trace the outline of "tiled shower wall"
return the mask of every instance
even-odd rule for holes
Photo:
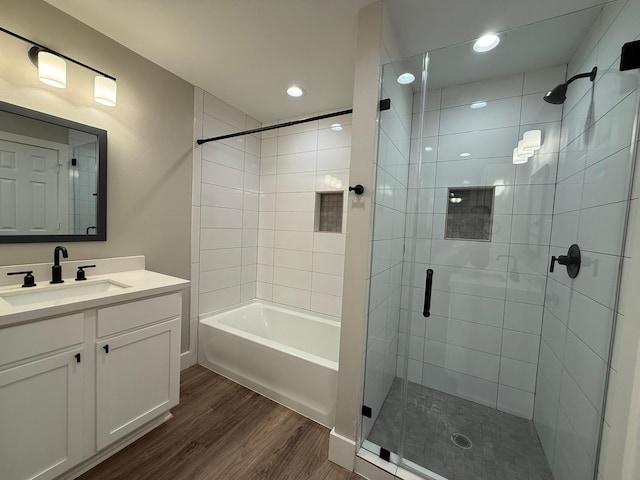
[[[351,115],[344,115],[284,128],[263,132],[261,156],[258,247],[257,252],[257,298],[338,318],[341,317],[347,200],[343,201],[343,213],[341,233],[331,232],[316,232],[316,192],[348,192],[351,134]],[[332,124],[340,124],[339,128],[331,129]]]
[[[527,418],[532,418],[548,256],[562,108],[543,102],[542,94],[565,79],[566,66],[552,68],[484,81],[427,91],[425,126],[422,139],[423,157],[418,206],[415,274],[413,279],[408,278],[409,267],[405,264],[405,286],[414,285],[412,312],[404,312],[400,328],[400,355],[404,354],[408,340],[409,362],[408,376],[411,381]],[[491,242],[444,239],[448,187],[495,186],[495,195]],[[543,146],[527,164],[515,166],[512,162],[512,151],[524,132],[532,129],[543,130]],[[433,291],[430,318],[422,317],[426,268],[434,269]],[[420,97],[416,94],[412,138],[419,138]],[[418,141],[412,144],[412,177],[417,177]],[[487,101],[487,107],[472,110],[469,105],[478,100]],[[398,368],[404,364],[404,357],[399,357]]]
[[[572,280],[561,269],[549,275],[544,315],[534,420],[543,446],[556,480],[593,478],[592,467],[597,451],[606,373],[608,369],[610,333],[616,306],[618,276],[632,163],[631,158],[637,116],[639,71],[619,72],[620,50],[623,43],[639,38],[640,1],[633,0],[606,6],[569,65],[568,76],[599,67],[595,85],[588,81],[577,82],[569,87],[564,109],[558,169],[558,180],[551,241],[552,254],[563,254],[569,245],[578,242],[582,251],[582,264],[579,276]],[[608,408],[616,409],[614,402]],[[608,426],[605,422],[605,437]]]
[[[194,312],[202,314],[255,298],[256,290],[258,222],[260,151],[260,139],[256,136],[243,136],[222,141],[206,143],[201,148],[199,161],[194,162],[194,186],[192,231],[192,329]],[[202,138],[211,137],[259,127],[259,122],[208,93],[195,96],[203,100],[201,107],[196,104],[196,112],[201,111],[201,120],[196,117],[196,126],[202,125]]]

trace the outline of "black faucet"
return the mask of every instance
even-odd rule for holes
[[[62,276],[62,268],[59,263],[59,254],[62,253],[64,259],[68,257],[68,253],[66,248],[62,246],[56,246],[54,250],[54,264],[52,267],[52,279],[50,283],[53,284],[63,283]]]

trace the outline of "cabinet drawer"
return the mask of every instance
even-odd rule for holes
[[[12,363],[84,342],[84,313],[77,313],[69,315],[6,328],[0,330],[0,366]]]
[[[102,337],[113,334],[140,327],[149,324],[168,319],[181,316],[181,293],[174,293],[169,295],[161,296],[105,308],[99,309],[97,315],[97,336]]]

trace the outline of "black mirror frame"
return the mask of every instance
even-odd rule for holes
[[[0,110],[69,128],[96,135],[98,139],[98,177],[97,192],[96,233],[92,235],[65,234],[55,235],[0,235],[0,244],[17,243],[77,242],[94,241],[106,241],[107,227],[107,131],[102,129],[86,125],[69,120],[0,101]]]

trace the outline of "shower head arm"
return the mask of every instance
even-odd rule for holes
[[[597,67],[595,67],[589,72],[583,73],[575,75],[565,82],[566,85],[568,85],[574,81],[580,78],[584,78],[589,77],[590,81],[594,82],[597,72]]]

